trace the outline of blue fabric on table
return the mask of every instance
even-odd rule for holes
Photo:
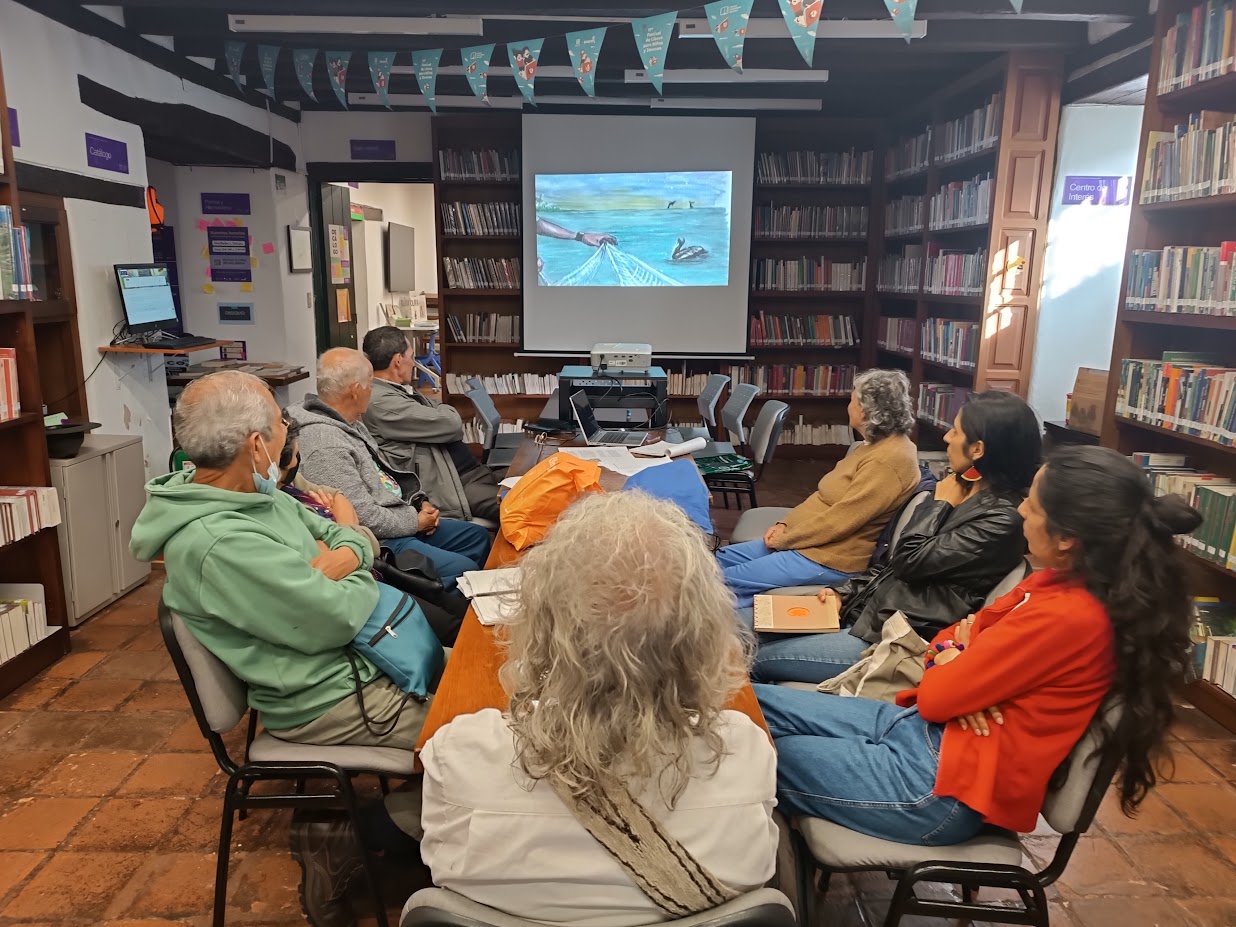
[[[707,535],[714,532],[709,508],[710,496],[708,488],[702,481],[692,460],[686,456],[667,463],[647,468],[628,478],[624,488],[641,490],[655,497],[676,503]]]

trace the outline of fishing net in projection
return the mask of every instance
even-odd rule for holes
[[[622,287],[683,286],[681,282],[675,280],[641,260],[612,245],[602,245],[580,266],[555,282],[548,281],[543,273],[538,275],[541,285],[567,287],[598,285],[615,285],[608,282],[611,277],[617,280],[617,285]]]

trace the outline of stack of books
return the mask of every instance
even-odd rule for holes
[[[796,396],[837,397],[848,396],[853,387],[853,382],[857,369],[854,365],[748,365],[731,367],[719,371],[730,376],[733,383],[751,383],[759,387],[761,392],[769,396]]]
[[[14,658],[53,633],[54,629],[48,626],[43,586],[36,584],[2,584],[0,588],[0,665]]]
[[[943,429],[951,428],[958,413],[969,397],[971,391],[964,387],[941,383],[924,382],[920,385],[918,399],[918,417]]]
[[[924,207],[925,197],[920,195],[910,195],[901,197],[887,204],[885,208],[885,236],[914,234],[922,231],[924,226]]]
[[[931,198],[929,223],[932,230],[941,230],[985,224],[990,221],[992,195],[994,191],[994,177],[989,173],[969,180],[953,182],[945,185]]]
[[[16,353],[16,348],[0,347],[0,422],[15,418],[21,414]]]
[[[516,236],[520,234],[521,208],[517,202],[497,202],[470,203],[460,202],[440,204],[444,231],[447,235],[492,236],[505,235]]]
[[[865,240],[868,228],[868,206],[778,206],[772,203],[756,207],[754,226],[754,237],[759,239],[810,238],[849,238],[859,241]]]
[[[784,152],[764,152],[759,155],[757,166],[757,182],[766,185],[785,184],[862,185],[871,183],[874,155],[872,150],[860,151],[853,148],[845,152],[823,152],[803,150]]]
[[[1143,172],[1141,204],[1193,199],[1236,192],[1236,116],[1228,112],[1203,111],[1189,116],[1187,123],[1176,125],[1172,131],[1148,131]]]
[[[0,486],[0,546],[9,544],[61,523],[61,512],[56,491],[53,487],[32,487]]]
[[[1148,250],[1133,250],[1130,254],[1124,305],[1127,310],[1219,316],[1236,316],[1236,277],[1233,273],[1233,256],[1236,252],[1236,241],[1224,241],[1217,247],[1168,246],[1160,251]]]
[[[998,143],[1001,118],[1001,94],[997,91],[987,102],[963,116],[945,123],[936,130],[935,137],[938,149],[933,159],[938,163],[957,160],[993,147]]]
[[[793,315],[768,313],[761,311],[750,319],[750,343],[752,347],[767,346],[793,346],[850,347],[858,344],[852,317],[844,315]]]
[[[887,254],[881,260],[877,285],[877,289],[881,292],[918,294],[922,278],[924,249],[922,245],[905,245],[900,253]]]
[[[934,244],[930,246],[924,270],[923,292],[932,294],[972,296],[982,294],[987,275],[987,250],[972,252],[942,249]]]
[[[963,370],[972,370],[976,368],[979,342],[977,323],[945,319],[928,319],[922,326],[921,356],[924,360]]]
[[[1236,547],[1233,543],[1233,536],[1236,532],[1236,482],[1213,473],[1192,468],[1186,455],[1145,452],[1135,452],[1130,457],[1146,474],[1156,496],[1178,494],[1202,514],[1203,523],[1192,535],[1178,537],[1177,541],[1194,555],[1228,570],[1236,570]]]
[[[1236,29],[1233,22],[1233,0],[1208,0],[1177,14],[1175,24],[1167,30],[1162,42],[1158,94],[1165,94],[1236,70]]]
[[[1236,368],[1219,365],[1214,357],[1203,354],[1167,351],[1160,359],[1122,359],[1115,415],[1230,446],[1236,443]]]
[[[931,131],[929,127],[915,136],[900,139],[886,151],[885,176],[888,181],[923,171],[928,167],[930,154]]]
[[[10,206],[0,206],[0,300],[22,300],[35,298],[31,275],[29,230],[23,226],[14,224],[12,210]]]
[[[916,321],[912,318],[881,318],[879,322],[877,342],[878,347],[898,353],[912,355],[916,352],[915,333]]]
[[[491,149],[483,150],[462,150],[444,149],[439,152],[440,179],[452,181],[513,181],[519,179],[521,170],[519,150],[500,151]]]
[[[848,424],[812,424],[805,421],[804,416],[799,415],[796,422],[787,422],[782,431],[778,444],[796,446],[829,445],[839,445],[848,446],[854,442],[856,436]]]
[[[448,390],[453,393],[464,394],[469,388],[466,381],[470,378],[477,377],[481,380],[487,392],[497,395],[507,395],[548,396],[559,387],[556,374],[542,375],[527,373],[515,373],[483,375],[464,373],[447,373],[445,376]]]
[[[455,343],[487,343],[508,344],[519,343],[521,336],[521,317],[493,312],[447,315],[447,324]]]
[[[472,258],[460,259],[447,257],[442,259],[448,287],[454,289],[519,289],[522,280],[521,265],[519,258]]]
[[[824,257],[818,259],[804,257],[796,260],[763,259],[754,261],[752,270],[753,288],[758,291],[783,291],[861,292],[865,286],[866,259],[851,262],[837,261]]]

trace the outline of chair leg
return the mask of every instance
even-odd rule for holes
[[[814,904],[815,887],[813,878],[817,869],[817,864],[805,842],[797,831],[791,830],[791,838],[795,858],[797,882],[797,911],[799,927],[811,927]],[[830,874],[825,871],[824,879],[828,879]]]
[[[902,876],[899,881],[893,897],[890,902],[889,908],[884,922],[883,927],[897,927],[905,913],[906,906],[915,899],[914,882]]]
[[[381,791],[384,796],[390,795],[390,788],[388,776],[383,775],[378,777]]]
[[[372,858],[362,840],[358,807],[354,787],[348,775],[342,771],[337,778],[341,796],[345,804],[362,857],[364,874],[375,908],[375,917],[378,927],[389,927],[385,904]]]
[[[225,791],[217,857],[212,923],[213,927],[224,927],[225,920],[227,887],[231,839],[238,791],[236,778],[229,778]]]

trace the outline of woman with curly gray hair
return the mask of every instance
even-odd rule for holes
[[[717,556],[729,588],[736,594],[739,608],[751,607],[754,595],[776,588],[803,585],[834,585],[867,568],[880,532],[902,504],[910,497],[920,480],[916,448],[907,436],[915,424],[907,377],[900,371],[875,369],[857,376],[848,408],[850,426],[865,440],[820,480],[816,491],[765,534],[764,538],[723,548]]]
[[[777,832],[774,822],[775,758],[768,737],[749,717],[726,707],[747,678],[749,643],[733,619],[730,596],[700,531],[679,508],[637,492],[590,495],[567,509],[544,541],[521,561],[522,581],[500,678],[510,697],[509,714],[490,709],[456,718],[432,737],[421,753],[424,772],[421,854],[436,883],[508,914],[539,921],[625,927],[687,916],[764,885],[774,872]]]

